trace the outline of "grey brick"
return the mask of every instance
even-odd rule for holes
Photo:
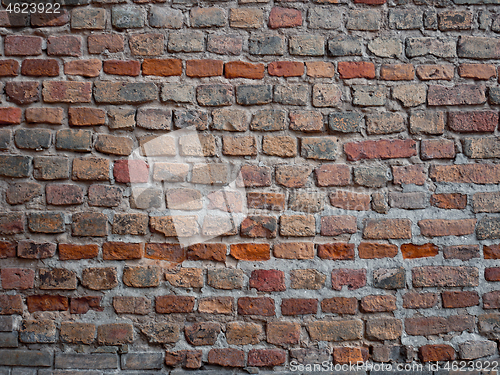
[[[224,9],[216,7],[211,7],[207,8],[196,8],[191,10],[190,15],[190,21],[191,27],[201,28],[214,27],[221,27],[225,25],[226,21],[226,13]]]
[[[7,366],[18,366],[41,367],[48,367],[52,366],[53,360],[53,353],[45,351],[24,350],[14,349],[0,349],[0,365]]]
[[[76,368],[81,369],[118,369],[118,355],[110,353],[96,354],[78,354],[56,353],[55,358],[55,368],[60,369],[72,369]]]
[[[382,112],[378,113],[366,114],[366,126],[368,134],[387,134],[405,131],[406,127],[404,119],[402,115],[398,113],[388,112]]]
[[[14,318],[11,316],[0,316],[0,332],[9,332],[14,330]]]
[[[0,347],[5,348],[16,348],[19,346],[18,341],[18,333],[16,332],[0,332]]]
[[[161,99],[163,102],[186,103],[194,103],[195,97],[195,85],[183,84],[167,83],[162,85]]]
[[[131,370],[141,370],[143,369],[148,370],[161,369],[163,364],[164,357],[164,353],[130,353],[122,355],[121,360],[122,369]]]
[[[424,25],[425,29],[436,30],[437,30],[438,26],[437,11],[434,9],[427,9],[424,13]]]
[[[301,139],[301,156],[305,158],[311,159],[324,160],[335,160],[339,141],[336,137],[326,136],[321,137],[309,137]]]
[[[429,204],[429,200],[424,192],[411,192],[407,193],[397,192],[389,192],[389,203],[391,207],[405,209],[422,209],[426,208]]]
[[[204,33],[197,31],[191,31],[189,32],[180,32],[170,33],[167,48],[169,52],[202,52],[204,49]]]
[[[112,8],[112,22],[113,26],[120,29],[137,28],[142,28],[144,25],[144,20],[142,12],[140,7],[130,6],[116,6]]]
[[[56,136],[56,149],[82,152],[86,152],[91,151],[92,147],[92,132],[87,130],[79,130],[63,129],[57,131]]]
[[[51,141],[51,131],[47,129],[26,129],[22,128],[24,129],[19,129],[15,132],[14,139],[17,147],[23,149],[32,149],[37,150],[46,149],[50,147]]]
[[[176,110],[174,113],[174,120],[175,128],[179,129],[186,128],[191,126],[195,126],[197,130],[206,130],[208,127],[208,115],[206,112],[195,110],[186,110],[188,111],[180,110]]]
[[[274,101],[281,104],[286,105],[298,105],[302,106],[308,104],[310,96],[309,89],[309,85],[301,84],[289,84],[287,85],[276,85],[274,91]]]
[[[65,179],[69,178],[70,172],[69,159],[65,157],[47,156],[40,156],[33,159],[34,169],[33,174],[36,179],[45,180],[52,180]]]
[[[131,104],[149,102],[157,99],[158,93],[158,88],[153,82],[111,82],[102,81],[94,83],[94,100],[99,103],[120,104],[127,103]]]
[[[234,102],[233,85],[217,84],[208,84],[206,85],[202,85],[197,87],[197,100],[199,105],[204,106],[226,106],[230,105]]]
[[[284,110],[274,109],[265,109],[257,112],[253,115],[252,120],[250,124],[250,129],[256,131],[275,131],[284,130],[286,127],[286,113]]]
[[[369,187],[384,187],[389,180],[388,171],[385,167],[355,167],[354,170],[354,182],[359,185]]]
[[[375,55],[381,57],[392,57],[396,58],[400,57],[403,51],[403,48],[401,40],[392,38],[377,38],[369,41],[368,46],[369,51]]]
[[[347,36],[338,36],[329,40],[328,45],[328,51],[331,56],[348,56],[361,55],[362,51],[362,39],[357,37]]]
[[[310,8],[308,12],[308,16],[309,28],[314,29],[336,29],[340,27],[342,23],[342,13],[339,11],[330,7],[315,6]]]
[[[8,149],[9,146],[11,141],[12,133],[11,135],[11,130],[7,129],[0,129],[0,150],[4,150]]]
[[[500,104],[500,88],[498,87],[490,87],[489,90],[489,99],[490,103],[496,105]]]
[[[258,105],[270,103],[272,100],[272,85],[241,85],[236,87],[236,100],[238,104],[243,105]]]
[[[291,36],[289,42],[289,49],[291,55],[307,56],[323,56],[325,53],[325,37],[318,35],[299,35],[295,36]]]
[[[106,16],[106,9],[86,8],[77,8],[72,11],[71,16],[71,28],[78,30],[101,30],[105,28]]]
[[[170,109],[152,108],[138,108],[136,118],[137,126],[142,128],[156,130],[172,130],[172,112]]]
[[[469,341],[459,344],[460,359],[475,359],[488,356],[493,355],[497,353],[497,346],[495,342],[489,341]]]
[[[19,332],[19,341],[26,343],[55,343],[57,338],[57,331],[55,323],[51,321],[47,320],[25,320],[22,322],[22,326]]]
[[[380,29],[381,23],[381,15],[379,11],[372,9],[365,9],[361,10],[350,10],[346,26],[348,30],[376,31]]]
[[[212,128],[216,130],[235,131],[244,131],[248,130],[250,119],[250,114],[243,110],[234,109],[230,108],[225,108],[223,109],[217,109],[212,112]]]
[[[280,36],[254,36],[249,39],[249,50],[250,54],[255,55],[283,55],[285,51],[285,42],[284,37]]]
[[[423,27],[423,15],[422,11],[417,8],[410,8],[406,9],[394,9],[390,11],[389,18],[389,22],[390,26],[400,30],[419,29]]]
[[[179,29],[183,27],[183,16],[181,10],[168,7],[164,7],[152,6],[150,10],[149,19],[149,23],[151,27],[160,28]]]
[[[37,375],[37,370],[38,369],[17,367],[18,368],[13,368],[11,372],[11,375]]]
[[[458,42],[458,56],[463,58],[480,59],[496,59],[500,58],[500,39],[498,38],[481,37],[467,36],[461,36]]]
[[[30,168],[32,160],[32,157],[27,156],[11,155],[0,155],[0,176],[5,177],[14,177],[18,178],[23,177],[28,177],[30,173]]]
[[[387,93],[387,87],[383,86],[353,85],[353,105],[362,106],[381,106],[385,105],[386,101]]]
[[[484,137],[480,138],[472,138],[463,140],[463,153],[470,158],[496,158],[500,157],[500,138]]]
[[[413,57],[431,55],[444,58],[449,57],[456,57],[456,44],[455,40],[451,39],[438,38],[432,37],[421,37],[417,38],[406,38],[406,55],[411,58]]]
[[[113,107],[108,109],[107,113],[108,119],[108,128],[112,130],[125,129],[133,129],[136,125],[135,121],[136,113],[135,108],[117,108]]]
[[[337,132],[345,133],[360,132],[363,120],[363,116],[361,113],[353,112],[347,112],[343,113],[339,112],[329,114],[329,126],[331,130]]]
[[[374,270],[373,275],[373,285],[375,288],[388,289],[401,289],[405,288],[406,284],[405,275],[405,270],[401,267],[402,268],[388,269],[380,269]]]

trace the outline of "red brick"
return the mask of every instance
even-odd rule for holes
[[[241,182],[244,187],[263,187],[271,185],[271,179],[272,175],[271,168],[263,166],[245,165],[241,167],[240,173],[241,177]]]
[[[337,269],[332,272],[331,279],[332,285],[332,289],[338,291],[342,290],[342,286],[348,286],[348,290],[353,290],[358,289],[366,285],[366,269],[358,269],[360,270],[352,269]]]
[[[46,196],[47,204],[54,205],[77,205],[83,203],[83,197],[84,193],[81,187],[77,185],[67,184],[51,184],[46,186]]]
[[[36,12],[31,14],[30,17],[31,26],[40,27],[50,27],[63,26],[68,23],[69,23],[70,19],[70,14],[68,11],[61,9],[59,12],[59,14],[41,13]]]
[[[321,216],[321,236],[337,236],[343,234],[353,234],[357,232],[357,225],[355,216]]]
[[[132,343],[134,338],[133,324],[123,323],[114,323],[112,324],[108,324],[100,325],[97,330],[97,339],[100,345],[119,345],[123,344]]]
[[[156,296],[155,301],[156,312],[161,314],[180,313],[188,313],[194,311],[195,298],[190,296],[179,296],[172,295],[168,296]]]
[[[114,75],[133,76],[139,76],[141,69],[141,65],[140,61],[128,60],[129,61],[117,60],[105,60],[103,66],[103,71],[108,74]]]
[[[273,7],[270,13],[269,18],[269,26],[271,29],[280,28],[294,27],[302,25],[302,15],[300,11],[295,9],[278,7]]]
[[[273,298],[263,297],[242,297],[238,299],[238,315],[252,315],[271,316],[275,316],[275,306]]]
[[[113,173],[116,182],[123,183],[143,183],[148,182],[149,176],[149,166],[142,160],[135,160],[126,159],[122,160],[117,160],[114,162]]]
[[[0,315],[23,314],[23,300],[21,295],[0,295]]]
[[[286,353],[284,350],[276,349],[253,349],[248,352],[248,366],[265,367],[269,367],[281,365],[285,363],[286,359]]]
[[[432,85],[428,87],[427,102],[428,106],[457,105],[471,105],[482,104],[486,102],[486,90],[485,86],[479,85],[458,84],[454,86],[448,86]]]
[[[168,76],[180,76],[182,73],[182,61],[179,59],[144,59],[142,66],[143,75],[150,75],[167,77]]]
[[[439,159],[451,159],[455,158],[455,145],[453,140],[441,139],[437,140],[421,140],[421,156],[422,160]]]
[[[9,35],[4,38],[4,50],[5,56],[23,56],[38,55],[42,54],[42,38],[37,36],[23,36]]]
[[[163,260],[173,262],[179,263],[183,262],[186,258],[186,250],[178,244],[166,243],[147,243],[145,250],[145,257],[151,259]]]
[[[477,220],[475,219],[446,220],[437,219],[429,219],[425,220],[422,220],[418,222],[420,229],[422,235],[427,237],[448,236],[461,236],[470,234],[474,233]]]
[[[417,267],[412,269],[412,282],[414,287],[470,287],[478,285],[479,279],[478,269],[476,267],[456,266],[424,266],[422,267]]]
[[[87,40],[88,44],[88,52],[91,54],[100,54],[106,51],[113,53],[120,52],[124,50],[124,37],[119,34],[93,34],[88,36]]]
[[[500,281],[500,267],[492,267],[488,268],[485,268],[484,275],[486,281],[488,281],[495,282]],[[488,259],[486,257],[485,255],[485,259]]]
[[[78,126],[87,126],[104,125],[106,121],[106,115],[104,110],[95,108],[83,107],[73,107],[68,109],[69,125]]]
[[[22,115],[22,111],[20,108],[10,107],[4,107],[0,108],[0,125],[9,125],[20,124],[21,122]]]
[[[337,68],[341,79],[365,78],[370,79],[375,79],[375,67],[374,63],[370,62],[353,62],[339,61]]]
[[[484,259],[500,259],[500,244],[495,244],[497,245],[484,246],[483,249]]]
[[[92,259],[98,256],[99,250],[99,246],[96,244],[79,245],[75,244],[67,244],[61,243],[58,245],[59,255],[59,260],[69,260]]]
[[[264,78],[264,74],[265,68],[264,64],[260,63],[252,63],[240,61],[232,61],[224,64],[224,73],[225,77],[230,79],[235,78],[260,79]]]
[[[27,306],[30,313],[37,311],[65,311],[69,309],[69,302],[68,297],[61,296],[55,295],[30,295],[26,299]]]
[[[483,294],[483,309],[496,309],[500,308],[500,291],[494,291]]]
[[[316,314],[318,306],[318,299],[308,299],[293,298],[289,299],[282,299],[281,310],[282,315],[289,316],[297,315]]]
[[[426,345],[419,348],[419,357],[422,362],[428,362],[449,361],[455,359],[455,353],[454,349],[450,345],[442,344],[435,345]]]
[[[26,59],[22,61],[21,72],[22,75],[39,77],[43,76],[54,77],[59,75],[59,64],[57,60],[53,59]]]
[[[451,332],[461,332],[466,330],[470,331],[474,330],[475,321],[473,316],[465,315],[454,315],[447,318],[434,316],[410,318],[405,319],[405,327],[407,334],[415,336],[425,336],[448,333]]]
[[[345,186],[351,184],[351,170],[349,166],[344,164],[323,164],[323,165],[315,169],[316,184],[321,187],[336,186]]]
[[[408,309],[425,309],[434,307],[437,303],[438,299],[438,295],[435,293],[423,293],[409,292],[403,295],[403,308]]]
[[[35,271],[31,269],[19,268],[2,268],[0,271],[0,277],[2,281],[2,289],[16,289],[21,290],[26,289],[30,289],[34,287],[34,283]]]
[[[81,37],[77,36],[69,35],[65,35],[61,36],[50,36],[47,41],[47,55],[64,56],[81,56],[82,54],[81,48],[82,44]]]
[[[356,314],[357,306],[358,302],[356,298],[352,297],[351,298],[345,297],[334,297],[327,299],[323,299],[321,303],[321,309],[323,313],[347,314],[352,315]]]
[[[183,368],[192,369],[197,369],[201,367],[202,363],[202,356],[203,352],[200,350],[181,350],[176,352],[168,351],[165,354],[165,362],[167,366],[176,366],[180,364]]]
[[[143,244],[139,243],[110,242],[106,242],[102,244],[103,258],[105,260],[119,260],[140,259],[143,254]]]
[[[187,248],[187,259],[192,260],[211,260],[213,261],[224,262],[226,258],[226,245],[221,243],[204,243],[192,245]]]
[[[500,183],[500,166],[493,164],[463,164],[459,165],[433,165],[430,167],[429,176],[433,181],[440,182],[469,183],[482,184],[496,184]]]
[[[40,259],[49,258],[55,255],[56,249],[56,243],[40,243],[28,240],[23,240],[18,242],[17,253],[18,258],[31,259]]]
[[[471,78],[481,80],[488,80],[491,78],[496,77],[496,69],[494,65],[490,64],[460,64],[458,70],[460,77],[465,78]]]
[[[415,76],[415,70],[413,64],[383,64],[380,69],[380,78],[383,80],[397,81],[402,80],[413,80]]]
[[[300,323],[284,322],[269,322],[267,325],[267,342],[271,344],[279,345],[290,344],[298,344],[300,340]]]
[[[83,314],[87,313],[91,309],[97,311],[101,311],[105,310],[100,305],[102,297],[100,296],[85,296],[87,297],[73,298],[70,299],[70,305],[69,310],[71,314]]]
[[[239,260],[256,261],[264,261],[270,259],[270,244],[243,243],[238,244],[231,244],[230,249],[230,254],[235,258]]]
[[[100,73],[101,67],[102,69],[102,64],[101,60],[97,59],[85,59],[83,60],[76,60],[65,62],[64,67],[64,71],[66,75],[79,75],[85,77],[98,77]]]
[[[402,185],[405,184],[405,185],[409,184],[424,185],[427,177],[423,165],[411,165],[407,166],[392,166],[393,180],[394,184]]]
[[[351,364],[356,365],[362,362],[366,362],[369,356],[369,352],[367,348],[361,347],[333,347],[333,360],[335,364]],[[372,2],[381,0],[355,0],[356,3],[361,1],[365,2],[368,1]]]
[[[222,76],[223,72],[223,61],[219,60],[213,60],[207,59],[205,60],[190,60],[186,61],[186,75],[190,77],[196,77],[198,78],[203,77]]]
[[[282,291],[286,290],[284,272],[277,270],[254,270],[251,274],[249,281],[249,288],[254,288],[261,292],[275,292]]]
[[[42,93],[43,100],[48,103],[90,103],[92,95],[92,83],[90,82],[50,81],[44,81]]]
[[[358,247],[358,254],[361,259],[370,259],[391,258],[395,257],[398,253],[398,249],[397,245],[381,243],[375,243],[361,242]]]
[[[460,210],[465,208],[467,204],[467,195],[458,193],[444,193],[442,194],[432,194],[430,201],[431,205],[444,209],[460,209]]]
[[[219,349],[211,349],[208,354],[208,363],[211,364],[226,367],[245,367],[245,351],[231,348],[221,348]]]
[[[448,112],[448,125],[450,129],[454,131],[467,133],[472,132],[494,132],[498,125],[499,121],[499,116],[498,112],[492,111],[462,111],[458,112]]]
[[[269,75],[273,76],[288,77],[294,77],[298,76],[299,77],[303,75],[304,71],[304,64],[300,62],[284,61],[278,61],[276,62],[272,62],[268,64],[268,71]]]
[[[17,244],[16,242],[4,241],[0,241],[0,259],[11,258],[16,257],[17,251]]]
[[[401,245],[401,251],[404,259],[412,259],[428,257],[433,257],[439,254],[439,249],[436,245],[429,243],[422,245],[416,245],[409,243]]]
[[[347,191],[335,191],[329,195],[330,204],[334,207],[341,208],[347,210],[362,211],[366,211],[370,210],[370,195],[366,194],[349,192]]]
[[[455,291],[445,291],[441,293],[442,300],[444,308],[461,308],[475,306],[479,305],[479,294],[475,291],[461,291],[463,292]]]
[[[4,89],[6,95],[9,101],[19,105],[25,104],[29,104],[34,103],[40,101],[40,85],[38,82],[28,81],[23,82],[6,82]]]
[[[349,161],[355,161],[365,159],[375,159],[406,158],[417,155],[416,146],[416,142],[410,139],[404,140],[382,140],[374,141],[350,142],[344,144],[344,151]]]
[[[10,77],[17,76],[19,73],[19,64],[20,63],[15,60],[11,59],[6,59],[8,60],[0,60],[0,77]]]

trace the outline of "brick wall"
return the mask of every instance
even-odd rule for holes
[[[287,371],[292,363],[398,363],[497,358],[500,333],[500,144],[498,136],[500,93],[500,1],[494,0],[319,0],[298,2],[263,0],[220,1],[72,0],[57,15],[9,13],[14,1],[3,0],[0,15],[0,100],[0,374],[74,374],[73,369],[90,370],[84,374],[186,371],[230,368],[255,372]]]

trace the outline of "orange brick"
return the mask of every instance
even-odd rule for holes
[[[186,61],[186,75],[190,77],[201,77],[222,76],[223,72],[223,62],[220,60],[213,60],[207,59],[205,60],[190,60]]]
[[[375,65],[370,62],[339,62],[337,68],[341,79],[365,78],[370,79],[375,79]]]
[[[458,69],[458,72],[461,78],[471,78],[481,80],[487,80],[493,77],[496,77],[496,69],[494,65],[490,64],[461,64]]]
[[[224,74],[226,78],[239,78],[258,79],[262,79],[264,76],[265,65],[260,63],[255,64],[239,61],[225,63]]]
[[[290,77],[301,76],[304,72],[304,64],[300,62],[282,61],[272,62],[272,63],[268,64],[268,71],[269,75],[273,76]]]
[[[141,66],[141,62],[132,60],[127,61],[119,60],[108,60],[104,62],[103,69],[105,73],[113,75],[137,76],[140,74]]]
[[[381,66],[380,73],[380,78],[384,80],[398,81],[401,80],[413,80],[415,76],[415,70],[413,64],[386,64]]]
[[[143,75],[165,76],[180,76],[182,73],[182,63],[180,59],[144,59],[142,65]]]

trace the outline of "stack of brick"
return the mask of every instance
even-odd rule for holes
[[[292,363],[392,363],[495,359],[500,335],[500,151],[499,131],[500,79],[500,14],[497,0],[409,1],[405,0],[331,0],[299,1],[244,0],[209,3],[191,0],[151,1],[73,0],[58,15],[13,13],[10,0],[0,11],[0,78],[0,375],[36,369],[42,375],[70,373],[61,370],[99,370],[135,374],[140,370],[245,368],[249,371],[287,371]],[[229,212],[243,215],[239,222],[221,220]],[[186,244],[181,240],[198,236],[209,240]],[[236,181],[239,191],[220,192]]]

